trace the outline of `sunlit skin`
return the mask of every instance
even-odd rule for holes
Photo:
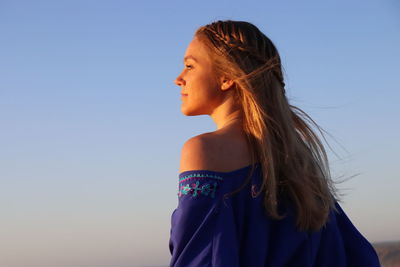
[[[217,126],[217,130],[229,127],[240,127],[241,114],[238,105],[234,103],[233,99],[233,82],[225,77],[215,77],[212,66],[212,62],[207,53],[206,48],[197,38],[194,38],[187,47],[184,57],[184,68],[180,75],[175,79],[175,83],[181,88],[182,100],[181,111],[185,116],[209,115]]]

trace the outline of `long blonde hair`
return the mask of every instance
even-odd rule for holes
[[[264,207],[268,215],[276,219],[284,218],[278,212],[278,201],[281,195],[287,196],[293,203],[297,213],[296,224],[299,230],[318,230],[326,224],[331,209],[336,210],[335,203],[338,199],[337,190],[330,175],[327,155],[321,142],[307,121],[315,125],[322,134],[321,128],[301,109],[289,104],[285,92],[285,88],[280,57],[276,48],[272,41],[255,26],[249,22],[228,20],[214,22],[196,29],[195,37],[208,47],[208,52],[212,60],[216,76],[223,75],[233,80],[236,100],[241,104],[243,115],[243,128],[252,152],[252,174],[256,161],[261,164],[263,178],[259,193],[264,192]]]

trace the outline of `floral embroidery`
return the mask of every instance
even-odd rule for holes
[[[257,187],[254,183],[251,187],[251,194],[254,199],[256,197],[258,193],[257,191]]]
[[[208,196],[214,199],[216,191],[218,186],[218,182],[223,180],[223,178],[219,176],[208,174],[190,174],[180,178],[178,196],[186,195],[190,194],[194,197],[201,195]],[[183,183],[190,180],[196,178],[197,181],[190,183]],[[206,182],[201,184],[199,178],[202,180],[207,178],[208,182]],[[214,179],[218,181],[211,182],[209,181]]]

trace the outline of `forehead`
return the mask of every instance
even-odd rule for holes
[[[207,52],[206,47],[199,39],[195,37],[189,44],[186,50],[185,57],[185,59],[195,58],[195,60],[200,62],[204,61],[209,62],[209,57]]]

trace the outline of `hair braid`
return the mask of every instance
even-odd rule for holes
[[[260,62],[261,66],[241,78],[244,79],[248,79],[269,71],[274,75],[281,85],[282,87],[283,94],[286,93],[285,89],[285,85],[282,72],[280,69],[281,67],[281,63],[278,57],[268,58],[265,57],[263,52],[256,49],[251,45],[247,42],[243,35],[239,33],[234,36],[231,34],[225,34],[222,28],[217,26],[215,30],[212,23],[211,25],[204,27],[204,32],[208,31],[208,32],[212,34],[207,35],[214,41],[216,41],[223,45],[222,53],[225,54],[226,53],[231,54],[240,51],[243,53],[245,53]],[[217,45],[217,47],[221,47],[221,45]]]

